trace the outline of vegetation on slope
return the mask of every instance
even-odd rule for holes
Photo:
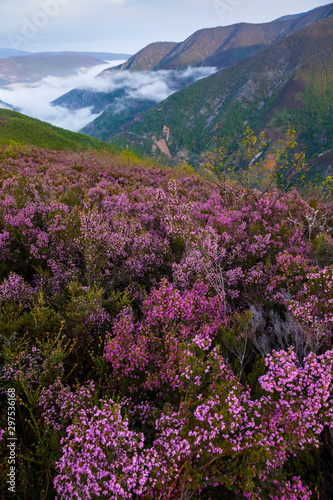
[[[304,141],[309,149],[308,158],[333,147],[332,125],[333,109],[333,54],[331,49],[333,44],[333,20],[330,18],[310,26],[272,46],[247,60],[199,81],[173,95],[147,112],[143,113],[121,131],[121,135],[127,131],[140,136],[160,138],[165,124],[170,130],[169,149],[174,156],[179,153],[200,155],[203,151],[212,147],[211,139],[217,126],[221,124],[221,134],[231,141],[237,139],[248,125],[256,131],[265,130],[269,140],[276,142],[289,124],[298,130],[300,142]],[[124,140],[115,137],[111,140],[118,144],[132,146],[126,135]],[[93,135],[99,135],[96,129]]]
[[[62,150],[81,151],[89,149],[102,150],[104,149],[114,153],[120,153],[122,149],[86,135],[69,131],[13,111],[4,109],[0,109],[0,145],[4,146],[9,145],[14,141],[23,145],[31,145],[56,150]]]
[[[220,183],[152,166],[126,164],[110,154],[59,152],[26,147],[12,155],[12,148],[2,147],[0,163],[0,356],[1,384],[0,415],[1,493],[25,500],[63,500],[95,498],[187,500],[255,498],[259,500],[332,499],[332,491],[333,363],[332,333],[333,317],[333,207],[330,188],[325,202],[314,197],[306,202],[295,190],[286,193],[284,186],[256,181],[269,171],[256,155],[256,139],[249,131],[244,143],[247,160],[243,187],[220,176]],[[14,472],[9,467],[8,437],[16,437]]]

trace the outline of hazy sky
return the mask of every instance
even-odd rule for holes
[[[202,28],[233,24],[239,22],[268,22],[284,15],[304,12],[329,3],[323,0],[162,0],[0,0],[0,48],[15,48],[29,51],[64,50],[101,51],[134,53],[153,41],[182,41],[195,31]]]

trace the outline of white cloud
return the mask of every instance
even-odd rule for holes
[[[92,68],[88,70],[84,69],[80,70],[73,76],[64,78],[49,76],[38,82],[31,84],[15,84],[5,88],[0,88],[0,100],[12,105],[17,108],[23,113],[27,115],[73,131],[78,131],[99,115],[93,114],[90,108],[86,108],[75,111],[69,111],[68,109],[58,106],[52,106],[50,103],[54,100],[70,90],[83,84],[83,82],[93,82],[96,75],[108,67],[119,64],[119,61],[115,61]]]
[[[169,71],[165,70],[138,75],[132,72],[131,84],[135,84],[128,92],[129,97],[140,99],[150,99],[156,102],[160,102],[184,85],[183,82],[192,83],[204,77],[209,76],[215,72],[217,68],[206,67],[208,68],[188,68],[184,70],[173,70]]]
[[[93,113],[91,106],[73,111],[61,106],[54,106],[50,103],[74,88],[109,93],[119,89],[124,89],[124,96],[114,102],[114,113],[119,113],[127,107],[129,100],[150,100],[157,103],[163,100],[180,88],[199,79],[213,74],[217,68],[189,68],[182,70],[163,70],[155,72],[143,72],[117,71],[104,73],[102,77],[96,77],[102,70],[117,65],[122,61],[100,65],[88,70],[80,70],[73,76],[64,78],[49,76],[38,82],[31,84],[18,84],[12,85],[5,89],[0,87],[0,100],[19,108],[22,113],[73,131],[79,131],[102,113]]]
[[[184,81],[188,84],[196,81],[201,78],[212,75],[216,71],[216,67],[209,67],[193,68],[192,67],[182,70],[164,70],[148,72],[137,72],[125,71],[104,73],[103,77],[84,82],[77,88],[84,89],[93,90],[101,92],[111,92],[121,88],[126,90],[125,98],[132,98],[142,100],[150,99],[156,102],[163,100],[175,91],[182,87]]]

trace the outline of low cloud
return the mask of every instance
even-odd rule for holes
[[[163,70],[155,72],[143,73],[133,73],[127,72],[127,80],[125,80],[124,85],[127,90],[128,97],[143,100],[149,99],[155,101],[156,103],[165,99],[170,95],[181,88],[202,78],[209,76],[215,72],[216,72],[216,68],[208,67],[206,68],[188,68],[184,70]]]
[[[125,89],[125,97],[144,100],[148,98],[158,103],[184,86],[211,75],[216,72],[216,67],[206,67],[196,68],[190,67],[183,70],[166,70],[143,72],[119,71],[104,72],[102,76],[94,79],[89,82],[87,81],[77,88],[101,92],[110,93],[118,89]]]
[[[111,66],[118,65],[120,61],[112,61],[106,64],[102,64],[89,69],[79,69],[75,75],[68,77],[59,77],[49,76],[37,82],[30,84],[16,84],[10,85],[5,88],[0,88],[0,100],[12,106],[23,114],[48,122],[54,125],[74,131],[78,131],[94,119],[100,115],[91,113],[91,108],[86,108],[75,111],[71,111],[63,107],[51,105],[51,102],[72,89],[94,81],[96,76],[102,71]]]
[[[115,61],[86,70],[80,70],[73,76],[64,78],[56,77],[48,77],[38,82],[31,84],[16,84],[0,90],[0,100],[8,103],[27,115],[73,131],[79,131],[102,113],[93,113],[91,106],[75,110],[70,110],[65,107],[52,105],[51,102],[73,89],[89,90],[97,92],[110,93],[118,89],[124,89],[124,95],[115,100],[113,108],[115,113],[119,113],[126,108],[129,101],[149,100],[155,103],[160,102],[176,91],[200,79],[211,75],[216,72],[216,68],[189,68],[182,70],[164,70],[153,72],[144,72],[116,71],[104,72],[102,76],[98,76],[105,69],[119,64],[121,62]]]

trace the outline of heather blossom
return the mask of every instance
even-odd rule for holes
[[[305,201],[296,190],[286,193],[269,190],[262,196],[233,183],[220,186],[210,180],[156,166],[131,163],[104,153],[67,153],[27,148],[13,158],[2,155],[0,178],[0,290],[1,394],[14,387],[16,394],[18,497],[33,497],[38,489],[46,498],[75,499],[97,498],[182,500],[216,498],[263,500],[327,500],[333,493],[330,485],[333,417],[332,284],[332,204],[313,199]],[[0,415],[1,454],[5,448],[6,411]],[[3,483],[8,472],[5,466],[0,476]]]

